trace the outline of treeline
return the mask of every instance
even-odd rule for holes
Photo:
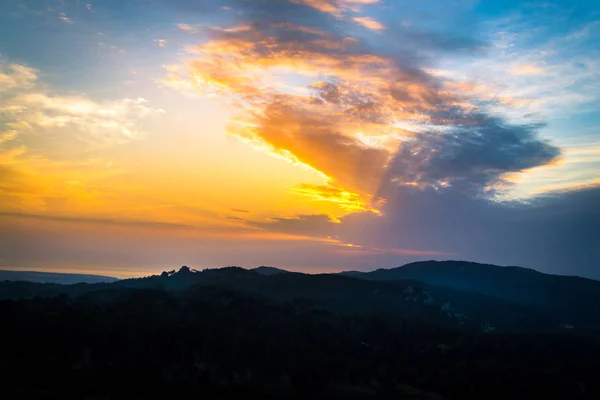
[[[326,309],[309,299],[277,299],[219,287],[202,286],[181,290],[108,288],[73,297],[65,294],[54,297],[0,302],[3,336],[0,357],[0,392],[3,398],[74,399],[108,398],[113,399],[183,398],[250,399],[481,399],[534,398],[557,399],[599,398],[600,343],[596,338],[566,334],[522,334],[478,333],[411,317],[397,317],[369,312],[345,312]]]

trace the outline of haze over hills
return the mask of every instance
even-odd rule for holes
[[[31,271],[3,270],[0,269],[0,281],[23,281],[41,283],[50,283],[68,285],[68,284],[85,283],[93,284],[94,283],[104,283],[115,282],[119,280],[118,278],[106,276],[86,274],[62,273]]]
[[[219,287],[281,300],[306,299],[318,306],[346,312],[371,312],[416,317],[448,325],[472,325],[476,330],[495,329],[506,331],[562,331],[566,329],[576,329],[581,331],[600,332],[600,282],[588,279],[544,274],[523,268],[498,266],[457,261],[425,261],[387,270],[383,269],[365,273],[355,272],[310,275],[264,266],[249,270],[239,267],[214,268],[197,271],[184,267],[179,270],[166,271],[159,275],[95,284],[62,285],[19,282],[0,282],[0,299],[14,298],[50,297],[65,293],[74,296],[88,295],[94,292],[142,289],[181,291],[196,287]]]

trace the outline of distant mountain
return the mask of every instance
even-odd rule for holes
[[[113,298],[131,290],[185,291],[200,288],[217,288],[261,296],[279,301],[291,301],[348,313],[375,313],[396,318],[415,318],[437,324],[464,328],[472,331],[551,332],[575,329],[579,332],[600,332],[600,282],[581,278],[555,276],[515,267],[503,267],[455,261],[414,263],[399,268],[362,273],[324,274],[311,275],[291,272],[265,267],[248,270],[237,266],[196,271],[185,267],[149,277],[122,280],[110,283],[65,285],[24,282],[0,282],[0,299],[24,299],[38,297],[54,297],[63,293],[73,297]]]
[[[507,331],[552,331],[558,329],[560,321],[554,320],[546,311],[488,296],[439,287],[408,280],[376,281],[358,279],[332,274],[311,275],[291,272],[263,275],[255,270],[248,270],[238,267],[230,267],[197,271],[184,267],[177,271],[171,271],[149,277],[123,280],[107,284],[86,284],[70,285],[40,284],[25,282],[0,282],[0,299],[24,299],[36,297],[53,297],[65,293],[72,297],[81,297],[110,299],[132,290],[184,291],[210,287],[257,295],[280,301],[291,301],[306,305],[351,313],[375,313],[396,318],[415,318],[441,325],[452,326],[477,331],[485,330],[489,328]]]
[[[534,270],[518,267],[503,267],[494,265],[460,261],[425,261],[412,263],[394,269],[379,269],[375,271],[363,273],[355,271],[341,272],[342,275],[377,281],[414,280],[434,285],[441,286],[503,298],[524,303],[537,304],[546,304],[561,297],[581,296],[585,294],[600,294],[600,281],[577,277],[545,274]]]
[[[367,272],[357,271],[342,271],[344,272],[340,272],[339,275],[350,277],[354,277],[359,278],[363,277],[363,275],[367,274]]]
[[[340,273],[343,275],[371,281],[393,281],[412,280],[428,284],[466,292],[476,293],[525,305],[544,308],[556,316],[575,323],[591,322],[588,317],[594,314],[599,316],[594,324],[600,328],[600,281],[577,277],[545,274],[534,270],[518,267],[505,267],[461,261],[424,261],[408,264],[394,269],[380,269],[369,273],[351,272]]]
[[[0,281],[23,281],[39,283],[52,283],[66,285],[80,283],[106,283],[115,282],[119,280],[118,278],[97,275],[62,273],[55,273],[31,271],[18,271],[0,270]]]
[[[289,271],[273,267],[265,266],[261,266],[250,270],[256,272],[264,276],[269,276],[284,273],[288,273]]]

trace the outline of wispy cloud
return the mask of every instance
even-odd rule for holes
[[[539,66],[535,65],[517,65],[510,70],[512,74],[519,75],[539,75],[543,74],[544,70],[544,69]]]
[[[252,214],[253,212],[249,210],[233,208],[230,209],[230,210],[237,213]]]
[[[15,64],[4,65],[0,64],[0,93],[15,89],[20,90],[28,90],[34,87],[38,79],[38,74],[35,69],[21,65]]]
[[[385,30],[385,26],[380,22],[370,17],[354,17],[353,20],[368,29],[376,31],[380,31]]]
[[[351,11],[357,12],[361,10],[361,6],[369,4],[374,4],[379,3],[380,0],[289,0],[293,3],[303,4],[325,13],[331,14],[337,17],[341,17],[344,12]]]
[[[73,22],[73,20],[72,19],[68,17],[66,13],[63,12],[59,14],[59,19],[64,22],[67,23],[72,24]]]
[[[33,69],[19,65],[0,65],[0,89],[4,94],[0,101],[0,123],[20,135],[35,134],[40,130],[65,130],[79,140],[86,142],[101,144],[115,144],[144,137],[144,132],[138,128],[139,121],[154,115],[158,115],[164,111],[148,107],[146,99],[122,99],[113,101],[97,102],[82,96],[61,95],[45,89],[38,81],[38,73]]]
[[[161,110],[149,107],[144,99],[124,99],[104,101],[97,101],[81,95],[75,96],[58,93],[40,80],[38,71],[29,67],[13,64],[0,64],[0,169],[2,176],[0,187],[0,211],[42,211],[69,208],[73,211],[84,203],[89,207],[105,202],[97,199],[110,197],[110,191],[100,192],[110,186],[106,182],[119,173],[109,160],[92,157],[90,151],[138,140],[147,136],[141,125],[142,121],[161,114]]]
[[[480,57],[468,63],[452,61],[445,62],[448,74],[458,80],[462,78],[472,83],[487,86],[491,91],[481,100],[492,100],[496,96],[503,96],[522,101],[511,103],[495,102],[493,112],[503,112],[516,119],[525,114],[529,115],[534,114],[545,121],[572,116],[595,110],[595,104],[599,101],[600,63],[600,55],[597,50],[595,44],[600,37],[600,25],[595,22],[581,22],[577,24],[566,24],[564,13],[551,12],[544,9],[538,9],[533,20],[528,14],[516,12],[505,18],[486,21],[482,28],[490,38],[491,46],[485,57]]]
[[[13,130],[9,130],[5,131],[0,131],[0,144],[11,141],[17,138],[18,134],[17,131]]]

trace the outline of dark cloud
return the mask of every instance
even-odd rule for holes
[[[189,18],[207,17],[214,18],[219,18],[234,24],[244,24],[260,22],[291,22],[299,24],[320,25],[324,26],[331,25],[334,18],[330,15],[322,12],[305,4],[282,0],[163,0],[164,4],[182,12],[182,16]]]
[[[560,149],[539,138],[537,133],[540,124],[520,125],[510,125],[498,117],[491,117],[484,114],[469,115],[464,121],[448,127],[446,131],[439,133],[420,133],[411,141],[405,142],[400,148],[390,164],[379,192],[380,195],[385,195],[389,186],[394,186],[394,182],[452,190],[458,190],[475,194],[486,189],[493,189],[493,185],[501,181],[504,174],[521,171],[553,162],[560,156]]]
[[[325,215],[300,215],[294,218],[273,218],[268,222],[248,222],[248,225],[271,231],[293,235],[308,236],[326,238],[337,233],[337,224],[333,222],[329,216]]]
[[[600,188],[589,188],[544,195],[531,202],[494,202],[455,191],[442,192],[431,189],[421,190],[407,187],[398,188],[383,210],[384,216],[379,216],[365,212],[352,214],[341,219],[341,223],[332,223],[326,215],[301,216],[296,219],[276,219],[271,223],[257,224],[263,229],[321,237],[325,233],[345,243],[358,244],[368,248],[405,249],[431,249],[431,253],[436,250],[440,255],[389,253],[373,259],[363,259],[359,269],[366,270],[381,267],[391,267],[426,258],[446,259],[448,254],[454,254],[454,258],[482,262],[490,262],[502,265],[515,265],[532,268],[549,273],[585,276],[600,279],[600,206]]]
[[[241,213],[251,213],[253,212],[245,209],[243,209],[231,208],[230,210],[234,212]]]
[[[59,216],[32,214],[5,212],[0,212],[0,218],[10,218],[25,219],[45,221],[62,222],[82,224],[97,224],[128,227],[155,228],[166,228],[189,229],[194,229],[194,227],[190,225],[151,221],[129,220],[120,220],[97,218],[64,217]]]
[[[185,17],[191,21],[195,18],[216,18],[221,20],[223,24],[231,26],[238,25],[268,26],[277,23],[292,25],[309,26],[339,37],[352,37],[360,25],[352,18],[362,14],[347,12],[351,8],[356,8],[360,4],[346,1],[261,0],[165,0],[165,4],[183,12]],[[357,43],[366,51],[392,57],[401,54],[405,63],[414,58],[420,60],[431,57],[431,52],[440,53],[471,53],[487,49],[487,44],[472,36],[468,31],[461,33],[468,24],[453,25],[451,29],[441,29],[433,30],[420,27],[418,23],[424,19],[422,15],[412,13],[403,15],[404,20],[415,18],[409,25],[395,23],[386,30],[384,38],[379,37],[368,44],[364,41]],[[444,14],[448,7],[441,7],[437,3],[434,7],[440,13]],[[377,6],[389,7],[392,3],[380,2]],[[290,39],[290,30],[281,35],[283,40],[286,36]],[[303,35],[296,35],[295,38],[301,39]],[[318,4],[326,6],[320,8]],[[437,23],[438,28],[442,25]]]
[[[360,232],[377,231],[378,242],[396,242],[405,247],[414,247],[427,243],[429,247],[442,251],[455,251],[465,259],[531,267],[546,272],[589,276],[599,278],[600,236],[600,188],[594,188],[570,191],[539,197],[531,203],[513,202],[498,203],[472,196],[468,193],[457,191],[440,192],[433,190],[416,190],[412,188],[400,188],[385,210],[386,218],[369,222],[356,220],[361,224]],[[371,225],[371,229],[366,229],[364,224]]]

